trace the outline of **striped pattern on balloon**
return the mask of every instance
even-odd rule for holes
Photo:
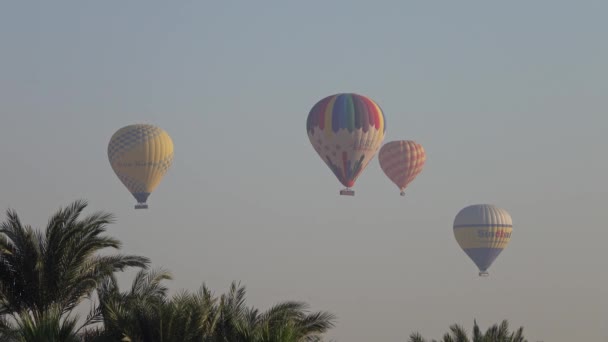
[[[457,214],[454,220],[453,227],[454,234],[458,244],[477,266],[480,272],[479,276],[487,276],[489,268],[511,240],[512,228],[512,219],[507,211],[490,204],[478,204],[465,207]]]
[[[426,160],[426,154],[424,148],[419,144],[411,140],[399,140],[389,142],[383,145],[379,152],[378,158],[381,168],[388,178],[399,188],[401,196],[405,195],[404,189],[421,173]]]
[[[374,156],[381,145],[386,130],[384,114],[378,104],[366,96],[350,93],[342,93],[325,97],[314,105],[310,111],[307,120],[307,133],[312,146],[338,179],[346,188],[339,193],[343,195],[354,195],[353,187],[357,179]]]

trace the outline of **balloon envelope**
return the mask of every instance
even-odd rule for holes
[[[135,207],[136,209],[147,208],[146,200],[158,185],[172,164],[174,155],[173,143],[169,135],[159,127],[147,124],[134,124],[122,128],[113,134],[108,145],[107,153],[112,168],[120,180],[136,199],[138,203]]]
[[[454,220],[453,229],[455,237],[459,245],[478,267],[481,275],[488,275],[487,270],[510,241],[512,230],[512,220],[507,211],[490,204],[477,204],[463,208],[456,216]]]
[[[410,140],[390,141],[383,145],[378,154],[378,158],[381,168],[387,176],[401,191],[401,196],[405,195],[404,190],[416,177],[422,170],[426,160],[426,156],[424,148],[419,144]]]
[[[315,104],[309,113],[307,120],[307,131],[309,139],[315,150],[332,171],[337,178],[347,189],[340,193],[351,195],[355,193],[348,188],[352,187],[361,173],[378,150],[384,138],[385,130],[385,120],[383,112],[379,106],[368,97],[352,93],[341,93],[326,97]]]

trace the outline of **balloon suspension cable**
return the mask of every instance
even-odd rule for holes
[[[479,276],[482,277],[488,277],[489,275],[489,273],[485,271],[483,271],[479,273]]]
[[[137,204],[136,204],[134,208],[137,209],[148,209],[148,205],[145,203],[139,203]]]
[[[349,188],[344,188],[346,189],[340,190],[340,195],[353,196],[354,196],[355,193],[354,190],[353,190]]]

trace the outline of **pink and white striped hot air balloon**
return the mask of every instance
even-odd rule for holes
[[[383,145],[379,152],[378,158],[381,168],[391,181],[396,184],[401,191],[401,196],[406,196],[404,191],[408,184],[414,180],[417,175],[421,172],[426,160],[426,155],[423,147],[419,144],[410,140],[401,140],[399,141],[392,141]]]

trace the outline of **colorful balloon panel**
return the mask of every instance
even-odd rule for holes
[[[410,140],[402,140],[398,141],[392,141],[383,145],[379,152],[378,157],[379,162],[382,169],[387,176],[401,191],[401,196],[405,195],[404,190],[416,177],[422,170],[426,160],[426,154],[422,145]]]
[[[512,232],[512,218],[505,210],[489,204],[478,204],[463,208],[457,215],[454,220],[453,229],[456,240],[465,253],[470,257],[480,270],[480,275],[487,275],[487,270],[510,241]]]
[[[351,93],[342,93],[329,96],[316,103],[310,111],[307,120],[307,132],[311,143],[316,151],[343,185],[347,187],[352,187],[356,180],[380,147],[384,137],[386,127],[383,111],[374,101],[367,97]]]
[[[109,160],[112,168],[120,180],[136,199],[142,208],[146,208],[145,204],[149,196],[159,184],[171,165],[174,157],[173,143],[169,135],[159,127],[147,124],[136,124],[124,127],[115,132],[110,140],[107,151]]]

